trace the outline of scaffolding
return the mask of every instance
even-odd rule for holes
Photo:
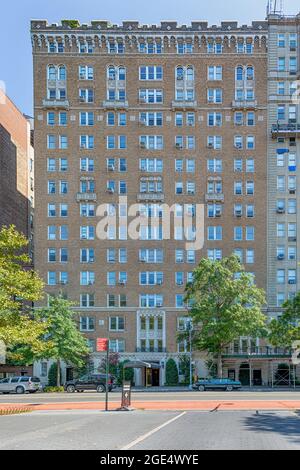
[[[228,373],[233,370],[235,371],[235,379],[241,381],[242,385],[251,387],[260,386],[275,388],[279,387],[296,388],[298,382],[297,377],[297,371],[296,367],[293,363],[291,358],[271,358],[265,359],[252,357],[244,358],[227,359],[223,357],[223,366],[227,369]]]

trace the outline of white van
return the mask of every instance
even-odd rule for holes
[[[19,376],[6,378],[0,380],[0,393],[6,394],[11,393],[23,394],[27,392],[34,393],[42,389],[41,383],[38,377]]]

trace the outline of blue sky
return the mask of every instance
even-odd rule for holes
[[[244,24],[256,20],[260,20],[265,18],[267,0],[186,0],[182,1],[174,0],[117,0],[111,1],[101,0],[10,0],[1,3],[1,18],[0,41],[1,46],[0,79],[5,82],[7,93],[23,113],[32,114],[32,68],[31,45],[29,27],[31,19],[46,19],[50,22],[58,22],[62,19],[77,19],[88,24],[93,19],[106,19],[115,23],[119,23],[127,19],[135,19],[145,24],[158,23],[162,20],[174,19],[181,23],[188,24],[193,20],[206,20],[211,24],[216,24],[223,20],[237,20]],[[295,14],[299,12],[300,6],[299,0],[285,0],[285,14]]]

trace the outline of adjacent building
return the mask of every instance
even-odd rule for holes
[[[33,193],[34,161],[32,123],[28,117],[23,115],[4,92],[0,89],[0,163],[1,167],[0,180],[0,227],[4,225],[8,226],[14,224],[18,230],[22,232],[28,239],[32,240],[32,221],[34,201]]]
[[[276,219],[281,220],[276,208],[276,175],[286,177],[286,192],[296,172],[286,166],[282,175],[276,163],[276,150],[274,110],[282,98],[272,84],[279,77],[275,62],[277,28],[287,21],[276,14],[266,20],[240,26],[235,22],[222,22],[220,26],[209,26],[207,22],[195,21],[188,26],[169,21],[149,26],[126,20],[121,26],[94,20],[90,25],[69,21],[51,25],[40,19],[31,22],[34,70],[36,224],[35,229],[35,266],[45,281],[49,296],[62,292],[77,305],[79,327],[87,336],[91,349],[92,367],[98,369],[102,354],[96,351],[96,338],[110,337],[110,349],[125,358],[150,362],[154,368],[136,371],[135,384],[164,384],[166,360],[171,356],[180,364],[180,358],[189,353],[187,341],[178,341],[178,333],[186,329],[188,309],[184,302],[184,287],[201,258],[219,259],[235,252],[259,286],[267,290],[272,311],[276,312],[277,272],[281,267],[277,254]],[[238,377],[245,364],[252,383],[268,383],[269,377],[268,356],[277,357],[279,353],[265,348],[258,339],[240,338],[225,355],[225,369],[230,376]],[[294,17],[286,34],[287,43],[294,37],[292,67],[299,75],[299,17]],[[205,359],[194,353],[196,374],[206,374]],[[136,212],[145,218],[136,225],[134,236],[127,228]],[[171,206],[174,213],[170,232],[162,225]],[[286,270],[296,269],[297,258],[284,261]],[[286,214],[286,229],[296,216]],[[291,285],[287,278],[282,291],[286,295]],[[258,359],[249,372],[249,356]],[[189,222],[186,227],[179,225],[186,215]],[[39,364],[45,376],[48,364]],[[289,203],[287,191],[284,196],[286,207]],[[294,144],[294,158],[297,159],[297,148]],[[283,54],[290,54],[287,44]]]
[[[18,231],[24,234],[29,241],[29,253],[32,259],[33,253],[33,221],[34,199],[34,161],[33,138],[33,121],[28,117],[23,115],[4,92],[0,89],[0,227],[5,226],[15,225]],[[0,365],[0,378],[5,375],[25,374],[29,373],[33,369],[4,365]]]

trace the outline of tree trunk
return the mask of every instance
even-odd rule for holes
[[[60,373],[60,359],[57,359],[57,387],[60,387],[61,380]]]
[[[217,372],[218,378],[222,378],[223,376],[222,358],[222,353],[218,353],[217,364]]]

